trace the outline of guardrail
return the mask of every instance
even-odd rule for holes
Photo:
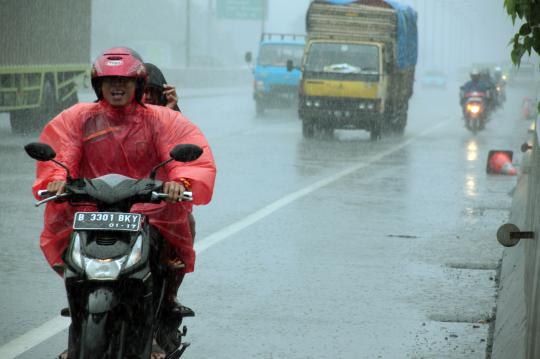
[[[229,68],[204,68],[200,67],[180,68],[162,68],[162,70],[167,80],[167,81],[180,87],[192,88],[205,87],[232,86],[240,86],[252,84],[253,79],[252,72],[248,66],[241,66],[243,67]]]
[[[535,122],[533,128],[529,130],[529,138],[522,148],[524,152],[521,170],[513,197],[509,221],[519,229],[513,232],[515,238],[522,237],[515,246],[506,248],[504,252],[500,277],[495,326],[491,359],[540,359],[540,247],[538,243],[540,232],[540,151],[537,127]]]

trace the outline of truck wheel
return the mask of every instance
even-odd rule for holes
[[[315,130],[315,124],[313,120],[311,119],[304,118],[302,121],[302,131],[304,138],[311,138],[314,136]]]
[[[108,333],[107,326],[108,321],[107,314],[101,315],[101,317],[94,319],[92,314],[89,314],[88,318],[82,325],[82,329],[80,341],[80,355],[81,359],[94,359],[105,358],[109,347],[109,339],[110,337]]]
[[[394,133],[395,133],[399,135],[403,135],[405,131],[405,128],[407,124],[407,114],[408,113],[404,112],[399,115],[398,120],[394,125],[394,129],[393,127]]]
[[[43,88],[42,100],[41,104],[38,108],[26,110],[15,111],[10,114],[10,119],[12,131],[16,133],[27,133],[40,131],[53,117],[57,115],[59,108],[55,93],[54,86],[50,78],[46,78]]]
[[[56,98],[55,90],[53,82],[50,78],[46,78],[43,89],[43,95],[41,105],[36,111],[36,116],[37,120],[35,122],[36,126],[36,130],[40,130],[46,124],[54,117],[58,114],[59,110],[59,104]]]
[[[264,115],[265,108],[261,100],[257,100],[255,101],[256,115],[260,117]]]
[[[32,126],[33,117],[34,115],[32,110],[19,110],[17,111],[10,112],[10,119],[11,129],[12,133],[19,134],[29,133],[32,132],[34,126]]]
[[[378,122],[373,124],[370,133],[370,137],[371,141],[376,141],[380,139],[381,137],[382,130],[381,128],[381,124]]]

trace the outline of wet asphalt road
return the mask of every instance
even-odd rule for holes
[[[337,131],[333,137],[303,140],[299,123],[294,110],[273,110],[262,118],[256,118],[248,87],[218,96],[186,97],[181,105],[185,115],[200,126],[210,141],[219,168],[213,203],[195,209],[199,250],[195,273],[189,275],[182,286],[181,301],[195,310],[198,316],[187,320],[189,348],[184,358],[388,358],[484,358],[496,292],[496,270],[502,251],[495,239],[496,228],[507,219],[515,177],[486,176],[485,167],[489,149],[514,149],[517,163],[520,159],[519,149],[529,124],[519,119],[519,103],[525,92],[511,89],[504,109],[497,112],[485,130],[474,136],[463,127],[456,92],[418,88],[412,103],[407,130],[403,137],[388,137],[374,143],[364,131]],[[16,358],[51,358],[66,346],[67,332],[29,331],[56,318],[65,301],[62,281],[48,268],[38,246],[42,209],[35,209],[30,191],[35,163],[23,153],[22,145],[35,140],[35,136],[12,135],[5,115],[0,115],[0,353],[15,343],[27,350]],[[32,343],[28,349],[20,338]]]

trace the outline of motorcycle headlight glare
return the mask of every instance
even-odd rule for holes
[[[118,259],[94,259],[86,258],[85,263],[85,271],[88,278],[92,280],[113,280],[117,279],[124,263],[127,259],[127,256],[124,256]]]
[[[126,268],[129,268],[136,264],[141,260],[142,256],[142,235],[139,235],[135,243],[129,256],[126,264]]]

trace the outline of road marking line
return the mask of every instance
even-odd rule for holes
[[[278,200],[238,221],[233,223],[195,243],[195,249],[199,254],[246,228],[258,222],[276,211],[301,198],[344,177],[361,169],[365,168],[387,156],[392,154],[405,147],[417,139],[437,129],[448,122],[449,118],[413,137],[372,157],[367,161],[345,169],[333,175],[318,181],[308,186],[290,194]],[[12,359],[45,341],[69,327],[70,319],[58,316],[38,327],[33,329],[0,347],[0,358],[7,359]]]

